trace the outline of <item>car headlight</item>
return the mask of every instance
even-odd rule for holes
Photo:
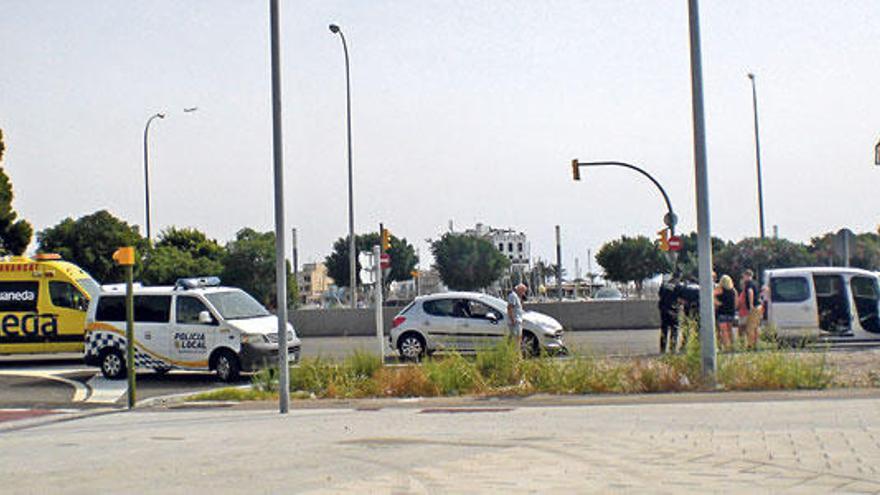
[[[267,343],[268,341],[266,335],[262,334],[247,333],[241,332],[241,342],[246,344],[261,343]]]

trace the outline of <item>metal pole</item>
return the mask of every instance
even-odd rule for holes
[[[345,62],[346,81],[347,138],[348,160],[348,188],[349,210],[349,262],[350,274],[351,302],[352,308],[357,308],[356,244],[354,230],[353,178],[352,161],[351,113],[350,71],[349,54],[345,37],[341,29],[336,24],[330,24],[330,31],[339,35],[343,45]]]
[[[126,289],[126,295],[125,299],[126,309],[126,358],[127,380],[128,391],[127,396],[127,403],[128,409],[134,409],[136,401],[136,375],[134,353],[134,321],[133,298],[133,265],[125,265]]]
[[[293,271],[295,278],[298,274],[298,252],[297,229],[293,227],[291,240],[292,246],[292,257]]]
[[[145,225],[147,241],[151,246],[151,218],[149,178],[149,165],[148,140],[150,125],[155,118],[164,119],[165,115],[162,113],[156,113],[149,118],[146,123],[144,133],[144,141],[143,145],[144,159],[145,205],[146,224]]]
[[[696,195],[698,234],[698,260],[700,291],[700,338],[703,376],[706,382],[711,387],[715,386],[716,357],[713,286],[712,275],[712,257],[706,148],[702,82],[701,51],[700,44],[698,0],[689,0],[690,54],[691,72]]]
[[[557,293],[558,301],[562,301],[562,277],[561,254],[561,244],[560,225],[555,226],[556,248],[556,252],[557,264],[556,268],[557,288]]]
[[[373,253],[376,290],[374,291],[375,295],[375,302],[376,308],[375,312],[376,330],[376,335],[379,343],[380,357],[384,364],[384,342],[383,333],[384,335],[383,308],[382,279],[381,254],[381,246],[373,246]]]
[[[287,326],[287,282],[285,260],[283,174],[283,145],[282,141],[281,88],[279,23],[279,13],[278,0],[270,0],[271,65],[272,95],[274,194],[276,259],[276,307],[278,330],[279,401],[279,412],[284,414],[289,412],[289,376]]]
[[[748,76],[751,82],[753,97],[754,131],[755,135],[756,162],[757,174],[758,198],[759,210],[760,232],[760,238],[765,240],[765,231],[764,208],[763,199],[762,176],[761,160],[759,134],[758,113],[755,76],[753,73],[749,73]]]

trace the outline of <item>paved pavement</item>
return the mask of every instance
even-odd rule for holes
[[[455,493],[492,492],[515,493],[629,492],[674,493],[738,492],[787,493],[880,493],[880,398],[769,401],[737,401],[737,394],[710,394],[711,402],[644,403],[555,407],[517,407],[515,402],[486,402],[480,408],[414,407],[296,410],[284,417],[275,412],[221,409],[150,411],[105,415],[0,434],[0,475],[7,493],[207,493]]]

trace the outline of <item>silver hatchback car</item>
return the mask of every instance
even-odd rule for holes
[[[474,351],[480,348],[491,347],[510,334],[506,323],[507,301],[481,293],[467,292],[449,292],[418,297],[394,318],[389,338],[391,347],[398,350],[403,359],[415,360],[439,350]],[[563,327],[556,319],[540,313],[526,310],[523,319],[522,347],[526,355],[538,355],[542,349],[550,354],[563,354],[567,352],[563,339]]]

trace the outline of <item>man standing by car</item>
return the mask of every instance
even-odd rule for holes
[[[663,353],[667,352],[667,342],[669,342],[668,352],[675,352],[677,348],[678,334],[678,304],[679,284],[678,273],[671,276],[665,283],[661,284],[659,291],[658,309],[660,313],[661,326],[660,345],[660,352]]]
[[[758,338],[758,330],[763,313],[763,308],[760,298],[758,288],[753,280],[754,272],[750,269],[746,269],[742,276],[742,285],[744,312],[748,315],[744,327],[741,324],[740,328],[745,330],[747,342],[749,348],[755,348]]]
[[[508,321],[507,321],[510,333],[510,337],[519,345],[522,334],[523,313],[522,300],[528,288],[523,284],[517,284],[507,297],[508,304],[507,309]]]

